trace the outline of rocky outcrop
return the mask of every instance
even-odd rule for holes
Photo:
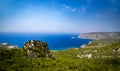
[[[12,45],[6,42],[4,43],[0,43],[0,47],[6,49],[18,48],[18,46],[16,45]]]
[[[37,40],[30,40],[28,41],[27,41],[24,45],[23,49],[26,54],[30,57],[32,58],[33,57],[45,57],[48,56],[46,57],[52,56],[50,53],[50,51],[48,47],[48,44],[45,42],[44,42]]]
[[[81,55],[77,55],[77,57],[82,59],[83,58],[92,58],[92,54],[82,54],[84,55],[79,56]]]
[[[94,40],[103,39],[120,39],[120,32],[92,32],[90,33],[84,33],[79,36],[78,37],[78,38],[89,39],[96,39]]]

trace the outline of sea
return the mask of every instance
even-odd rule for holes
[[[89,39],[84,39],[78,38],[79,34],[42,34],[36,33],[38,34],[34,33],[0,33],[0,43],[4,43],[6,42],[12,45],[18,46],[18,48],[23,48],[23,47],[26,41],[27,42],[29,40],[38,40],[42,41],[47,42],[50,50],[65,50],[69,48],[80,48],[81,45],[86,44],[87,44],[91,41],[93,40]]]

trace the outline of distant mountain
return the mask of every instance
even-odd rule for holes
[[[78,38],[89,39],[96,39],[94,40],[103,39],[120,39],[120,32],[92,32],[88,33],[84,33],[78,36]]]

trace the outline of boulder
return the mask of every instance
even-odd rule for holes
[[[23,50],[26,54],[27,55],[31,58],[36,57],[44,57],[48,56],[49,58],[50,54],[50,51],[48,47],[48,44],[45,42],[44,42],[37,40],[31,40],[27,41],[24,45]]]

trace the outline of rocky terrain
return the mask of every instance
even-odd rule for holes
[[[4,48],[5,49],[18,48],[18,46],[16,45],[12,45],[6,42],[4,43],[0,43],[0,47]]]
[[[89,33],[84,33],[79,36],[78,37],[78,38],[89,39],[96,39],[94,40],[103,39],[120,39],[120,32],[91,32]]]
[[[85,58],[91,58],[89,57],[93,58],[91,57],[96,58],[106,58],[104,57],[108,58],[111,57],[111,58],[115,56],[118,57],[120,57],[119,53],[120,55],[120,43],[119,45],[120,41],[119,39],[101,39],[103,40],[99,40],[93,41],[87,44],[83,44],[81,47],[81,49],[85,50],[84,51],[80,51],[84,53],[80,56],[77,57],[83,58],[87,57]]]
[[[27,41],[24,45],[23,50],[29,57],[45,57],[48,56],[46,57],[50,56],[50,51],[48,47],[48,44],[45,42],[44,42],[37,40],[31,40]]]

